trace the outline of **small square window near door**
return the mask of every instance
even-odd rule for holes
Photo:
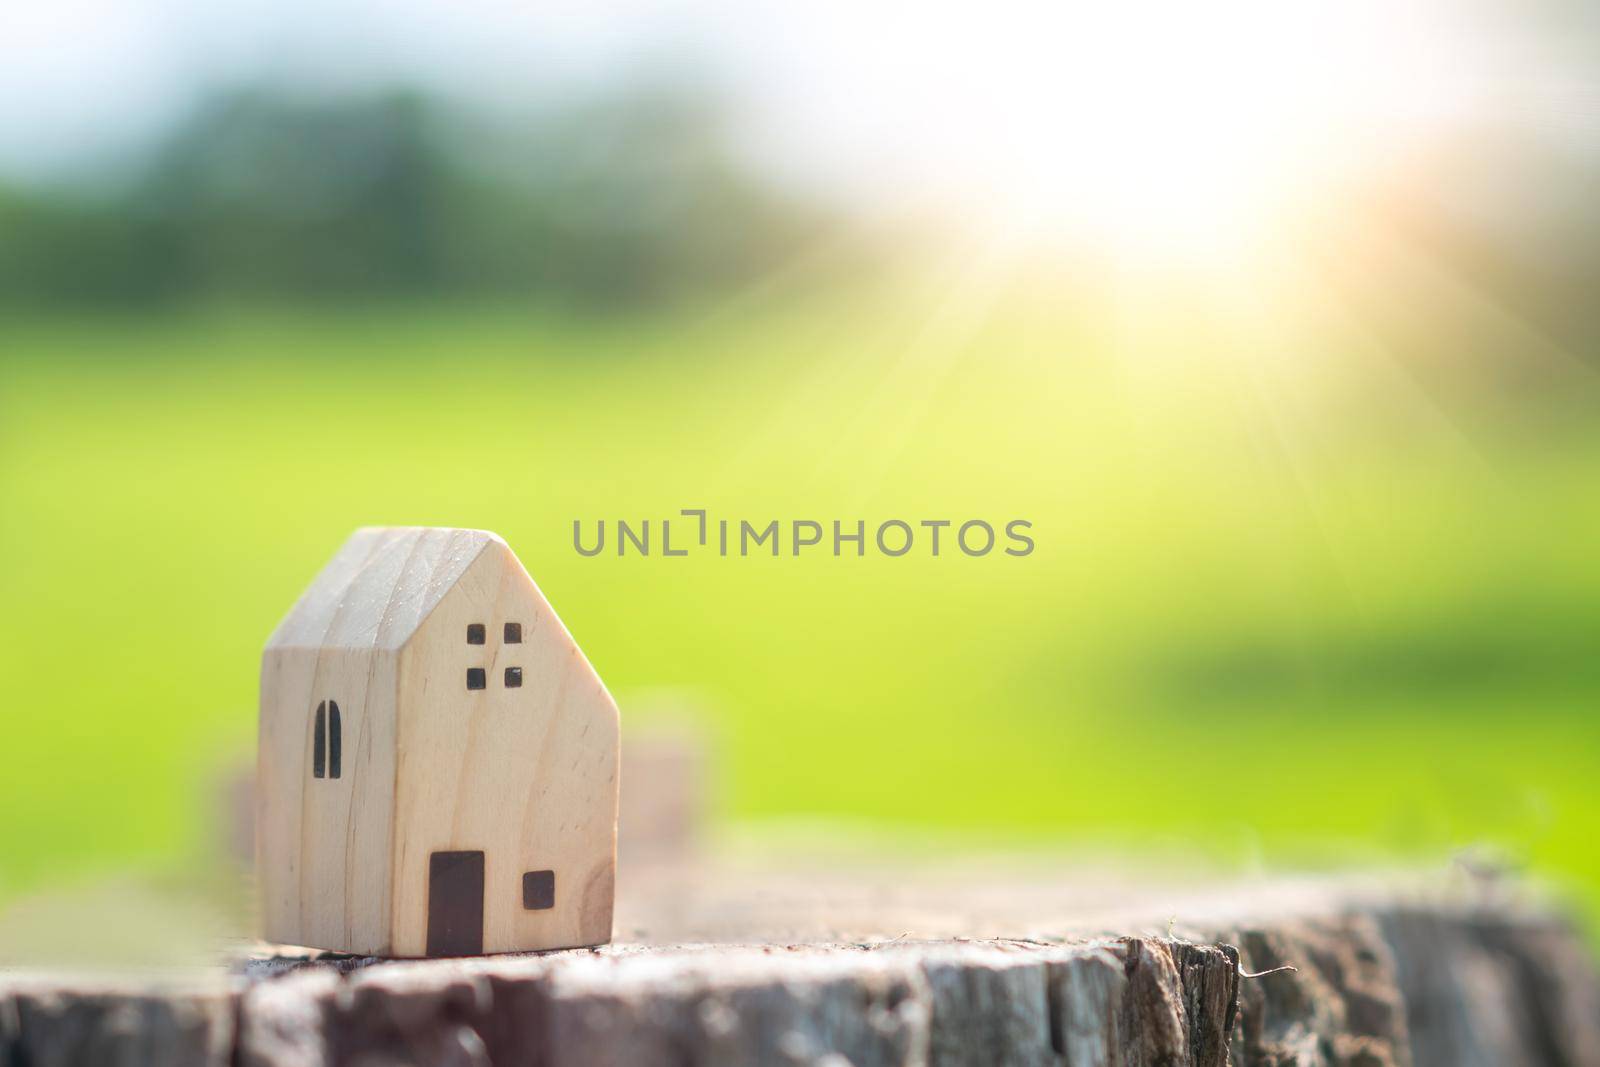
[[[555,880],[553,870],[525,871],[522,881],[523,906],[525,910],[547,910],[554,907],[555,899]]]
[[[467,688],[470,690],[482,690],[486,688],[486,672],[484,668],[469,668],[467,671]]]

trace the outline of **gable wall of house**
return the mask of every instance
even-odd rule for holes
[[[526,571],[502,543],[485,549],[400,653],[394,868],[393,952],[398,955],[427,954],[430,865],[434,854],[482,852],[482,950],[488,952],[572,946],[609,941],[615,856],[617,715],[615,705]],[[520,627],[520,641],[507,641],[506,624]]]

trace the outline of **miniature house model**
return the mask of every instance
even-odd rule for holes
[[[602,683],[522,565],[499,536],[478,530],[373,527],[356,532],[307,590],[268,641],[262,665],[257,812],[258,868],[265,936],[271,941],[367,955],[436,956],[572,947],[607,942],[611,937],[618,785],[618,711]]]

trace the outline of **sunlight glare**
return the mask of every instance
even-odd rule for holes
[[[961,75],[942,80],[941,99],[919,101],[928,122],[920,131],[945,143],[945,174],[986,223],[1029,235],[1103,246],[1131,258],[1227,260],[1245,255],[1299,216],[1336,207],[1341,190],[1402,162],[1417,138],[1470,109],[1474,89],[1461,45],[1443,12],[1425,6],[1228,0],[1203,5],[1161,0],[1071,5],[1044,11],[1024,4],[1011,17],[924,24],[908,47],[929,51],[922,63],[936,66],[940,55]]]

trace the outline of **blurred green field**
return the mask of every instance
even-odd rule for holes
[[[6,687],[0,761],[0,895],[120,868],[174,868],[206,855],[220,770],[252,758],[258,651],[276,621],[354,526],[385,523],[477,526],[499,531],[519,553],[628,712],[662,687],[697,693],[721,737],[724,817],[815,816],[1083,838],[1134,850],[1182,843],[1236,866],[1437,860],[1453,848],[1488,841],[1600,902],[1600,725],[1600,432],[1590,371],[1515,397],[1473,365],[1403,364],[1350,332],[1288,360],[1180,309],[1141,335],[1024,293],[975,309],[920,290],[739,303],[607,322],[491,307],[387,306],[322,313],[224,309],[180,315],[8,320],[0,330],[0,673]],[[1031,519],[1038,549],[1028,558],[962,556],[583,558],[572,549],[572,520],[658,519],[697,505],[728,519]]]

